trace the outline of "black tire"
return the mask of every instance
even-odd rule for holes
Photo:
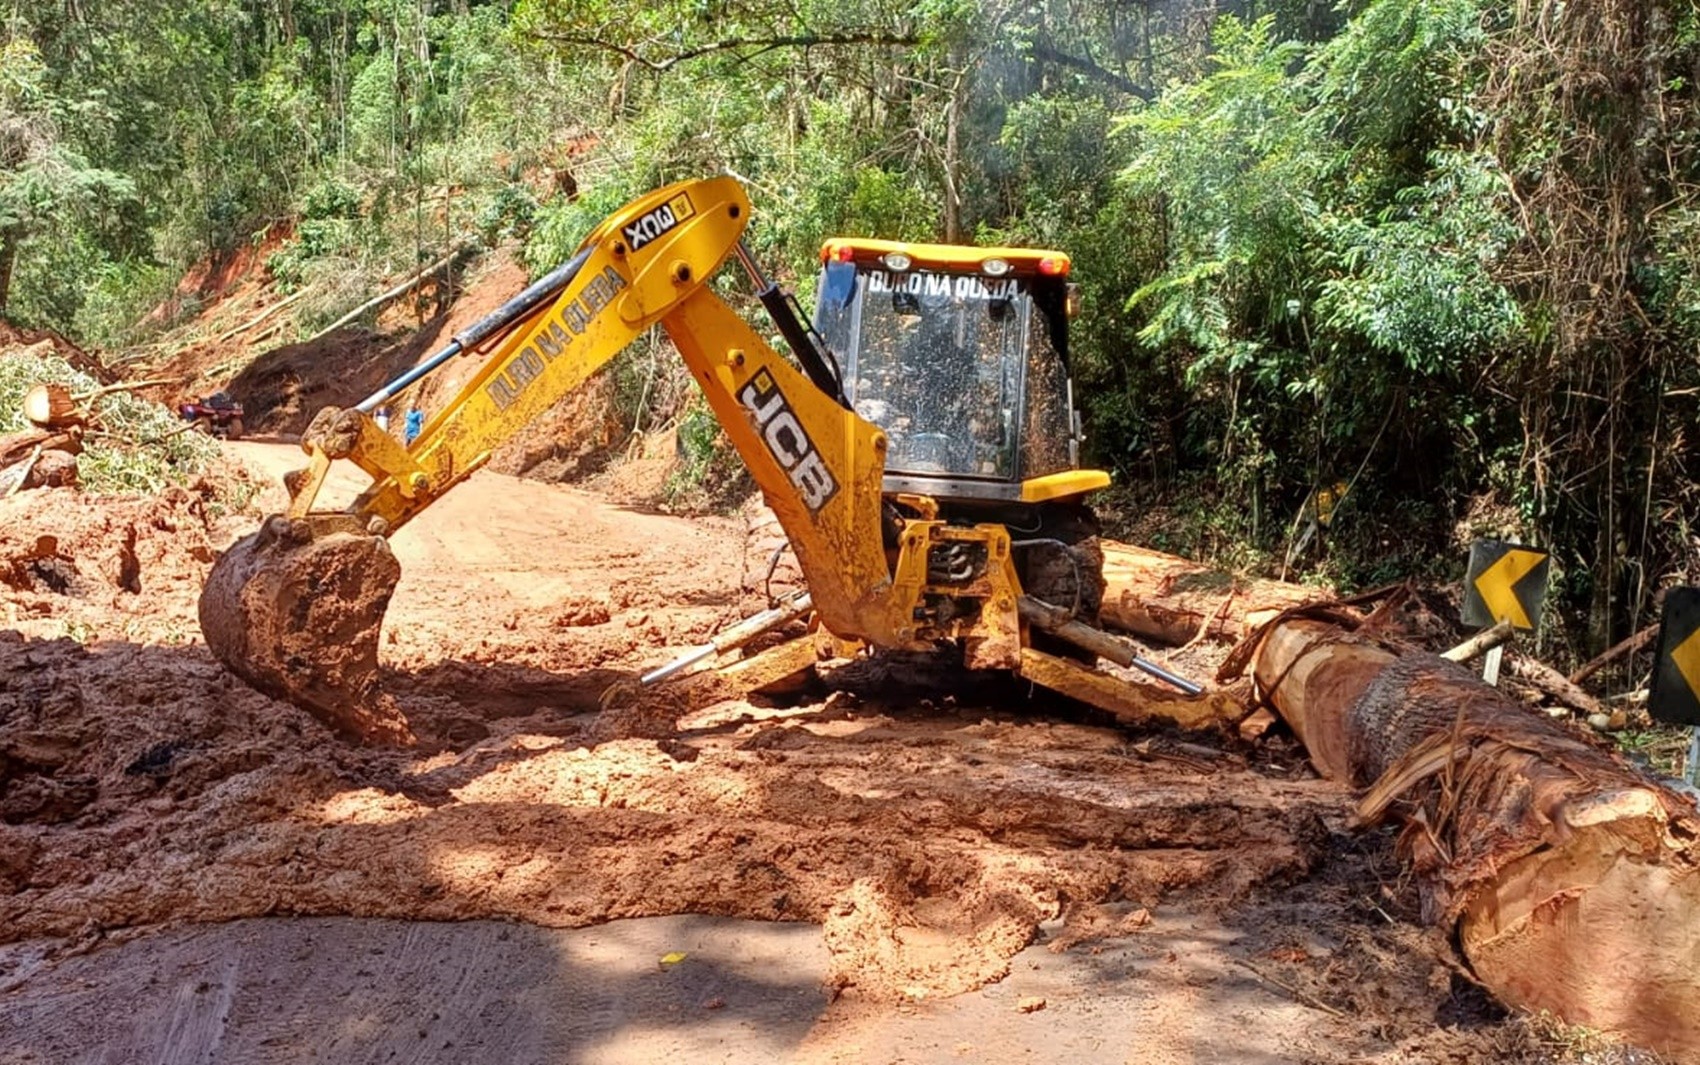
[[[1068,544],[1036,544],[1027,548],[1023,581],[1024,591],[1048,603],[1070,610],[1075,619],[1091,625],[1098,623],[1106,585],[1102,575],[1104,559],[1099,537],[1090,536]]]
[[[243,434],[244,430],[244,424],[241,417],[237,416],[231,418],[226,424],[224,434],[225,438],[229,440],[239,440]]]
[[[214,427],[212,419],[208,416],[204,415],[198,415],[194,420],[192,424],[192,431],[205,435],[210,436],[214,435]]]

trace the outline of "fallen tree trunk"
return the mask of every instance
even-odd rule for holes
[[[1392,647],[1326,622],[1296,617],[1275,621],[1260,641],[1252,670],[1259,689],[1297,733],[1322,774],[1366,790],[1357,813],[1364,823],[1392,816],[1405,826],[1398,844],[1421,889],[1424,919],[1456,930],[1464,955],[1485,986],[1513,1007],[1548,1010],[1570,1023],[1595,1027],[1685,1061],[1700,1059],[1700,821],[1691,802],[1645,777],[1616,756],[1483,684],[1470,670],[1429,654]]]
[[[1286,609],[1332,597],[1329,591],[1271,580],[1244,580],[1179,557],[1111,541],[1102,543],[1106,588],[1100,617],[1104,624],[1165,645],[1183,645],[1202,638],[1237,641]]]
[[[35,450],[62,450],[75,454],[81,451],[82,430],[75,427],[67,431],[58,431],[47,429],[31,429],[0,436],[0,466],[10,465],[26,458]]]
[[[1641,650],[1657,636],[1661,625],[1655,622],[1605,651],[1579,668],[1567,678],[1571,684],[1579,685],[1593,674],[1621,657]]]
[[[455,246],[448,254],[420,269],[400,283],[363,303],[304,341],[303,344],[310,344],[353,322],[368,313],[406,294],[429,278],[433,274],[451,264],[455,258],[470,248],[472,244],[464,242]]]

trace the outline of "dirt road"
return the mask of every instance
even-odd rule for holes
[[[116,506],[57,491],[0,501],[0,565],[7,616],[0,656],[0,1062],[467,1062],[801,1061],[1309,1062],[1490,1060],[1531,1053],[1521,1026],[1504,1023],[1409,921],[1384,840],[1347,837],[1344,795],[1310,775],[1291,745],[1203,750],[1107,727],[1041,694],[888,675],[789,706],[753,705],[692,681],[604,712],[602,692],[760,604],[741,584],[741,526],[623,509],[580,491],[481,473],[392,540],[405,572],[385,628],[386,679],[423,738],[418,751],[371,751],[338,742],[302,712],[248,690],[211,660],[193,627],[193,596],[216,550],[257,521],[218,519],[190,492]],[[299,452],[246,442],[231,451],[271,483]]]

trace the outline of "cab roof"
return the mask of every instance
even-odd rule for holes
[[[970,246],[886,241],[867,238],[836,238],[826,240],[821,249],[821,261],[851,262],[861,265],[880,265],[888,269],[929,269],[953,273],[970,273],[991,276],[1040,276],[1067,277],[1071,267],[1070,256],[1060,251],[1023,248]],[[907,267],[893,267],[884,260],[891,255],[906,256],[910,261]],[[1001,261],[1008,265],[1006,270],[986,269],[987,262]]]

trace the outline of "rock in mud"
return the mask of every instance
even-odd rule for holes
[[[309,538],[282,517],[273,517],[257,532],[236,542],[216,563],[203,588],[198,610],[201,629],[211,651],[231,670],[259,690],[305,709],[341,736],[361,742],[406,745],[415,741],[407,719],[379,687],[377,649],[383,616],[400,575],[400,567],[384,538],[337,533]]]

